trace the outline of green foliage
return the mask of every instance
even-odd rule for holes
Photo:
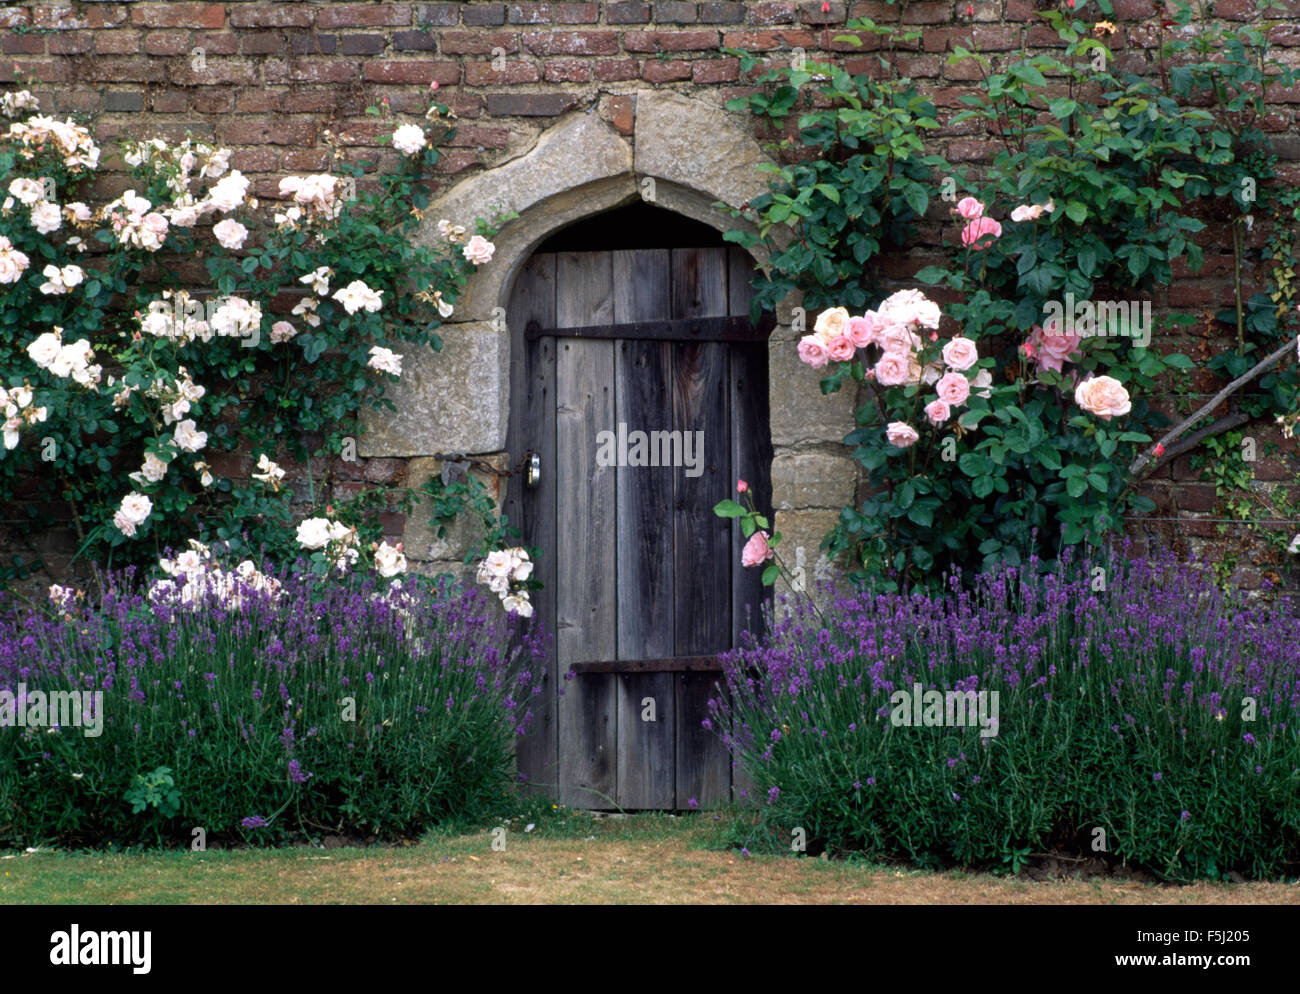
[[[164,818],[172,818],[180,811],[180,797],[169,767],[161,766],[147,774],[136,774],[131,786],[124,796],[124,800],[131,805],[132,814],[139,814],[152,807]]]

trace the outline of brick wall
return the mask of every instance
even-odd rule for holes
[[[979,163],[995,146],[971,124],[947,124],[975,79],[969,64],[949,66],[945,58],[957,44],[997,55],[1028,46],[1056,47],[1056,36],[1036,18],[1044,0],[917,0],[903,7],[877,2],[666,2],[556,3],[110,2],[89,1],[0,6],[0,82],[26,78],[48,113],[93,113],[101,141],[122,135],[182,138],[187,131],[235,149],[233,166],[253,178],[255,194],[274,197],[281,175],[326,168],[325,130],[331,131],[353,155],[385,162],[393,153],[378,146],[383,128],[363,110],[385,95],[396,115],[423,110],[423,89],[433,82],[460,119],[459,132],[438,166],[440,188],[531,148],[539,134],[571,110],[596,111],[625,137],[634,135],[636,91],[651,85],[720,101],[751,92],[737,59],[720,51],[732,47],[787,60],[797,46],[813,58],[833,57],[851,71],[872,71],[871,40],[860,49],[832,40],[850,16],[917,26],[924,33],[899,56],[900,66],[934,97],[942,127],[934,135],[935,148],[955,164]],[[1148,525],[1189,551],[1201,542],[1241,543],[1234,530],[1225,540],[1210,520],[1214,494],[1183,457],[1146,487],[1158,504],[1157,516],[1189,519]],[[1213,223],[1201,238],[1207,264],[1197,279],[1180,270],[1177,283],[1155,294],[1157,314],[1170,308],[1207,316],[1231,301],[1231,258],[1225,225]],[[1107,40],[1125,69],[1143,72],[1164,29],[1152,0],[1114,0],[1116,34]],[[1263,128],[1273,134],[1283,184],[1300,183],[1300,87],[1278,92]],[[1281,61],[1300,69],[1300,0],[1288,0],[1264,22]],[[954,236],[937,201],[918,251],[884,260],[884,273],[903,281],[928,261],[926,246]],[[1267,484],[1294,484],[1300,461],[1294,441],[1257,465],[1257,478]],[[403,481],[406,470],[387,461],[339,473],[339,484],[355,488],[377,479]],[[1258,19],[1252,0],[1220,0],[1213,7],[1220,18],[1238,22]],[[1173,344],[1203,361],[1217,346],[1204,330]],[[126,188],[125,178],[108,159],[96,193],[111,198]],[[1280,440],[1272,426],[1255,424],[1261,450]],[[1216,378],[1198,371],[1193,389],[1213,392]],[[1260,247],[1266,232],[1256,225],[1249,244]],[[1241,578],[1256,584],[1264,566]]]

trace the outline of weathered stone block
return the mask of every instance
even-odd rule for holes
[[[804,452],[786,450],[775,456],[772,468],[772,488],[774,509],[779,511],[812,508],[839,509],[853,502],[858,465],[850,457],[820,451]]]
[[[826,395],[820,393],[818,372],[800,362],[793,345],[785,341],[772,341],[769,348],[769,396],[771,437],[774,446],[796,446],[822,442],[841,442],[846,434],[854,428],[854,415],[856,408],[856,385],[842,386],[838,392]]]
[[[478,453],[499,451],[505,448],[508,393],[508,343],[506,329],[497,330],[487,321],[445,325],[438,332],[443,341],[442,351],[408,349],[403,355],[403,371],[399,382],[387,386],[386,395],[396,406],[396,412],[368,409],[362,414],[366,430],[358,444],[359,454],[364,457],[396,457],[427,456],[440,452]]]
[[[403,550],[408,559],[425,562],[455,561],[458,566],[468,552],[483,540],[484,530],[482,521],[474,515],[464,513],[448,525],[444,536],[440,537],[430,522],[432,511],[428,501],[420,500],[415,503],[407,516],[403,537]],[[408,467],[409,487],[418,490],[431,478],[442,473],[443,461],[436,459],[423,457],[410,460]],[[498,482],[500,478],[489,470],[476,466],[471,468],[470,474],[485,486],[499,503],[502,495]],[[500,453],[484,458],[496,469],[505,471],[508,460],[507,454]]]

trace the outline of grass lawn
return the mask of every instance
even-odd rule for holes
[[[707,813],[679,818],[650,813],[611,819],[564,811],[525,834],[522,823],[510,826],[504,851],[493,851],[490,833],[431,835],[418,844],[387,847],[319,849],[310,847],[191,852],[113,853],[0,853],[0,902],[8,904],[191,904],[320,904],[343,903],[427,904],[648,903],[658,904],[841,903],[884,904],[1300,904],[1300,884],[1254,883],[1174,887],[1105,879],[1042,882],[959,872],[933,873],[854,862],[758,855],[747,858],[734,850],[719,848],[722,824]]]

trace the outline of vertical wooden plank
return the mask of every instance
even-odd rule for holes
[[[732,345],[729,355],[729,385],[731,404],[731,483],[744,478],[757,507],[772,521],[771,480],[772,447],[770,438],[767,342]],[[739,645],[742,631],[760,634],[764,627],[762,609],[770,600],[770,588],[765,588],[761,581],[762,569],[740,567],[741,555],[746,540],[738,522],[732,522],[732,645]],[[755,271],[752,258],[739,246],[729,249],[728,266],[729,314],[747,317],[754,291],[751,284]],[[731,760],[731,797],[742,804],[753,804],[755,784],[749,770]]]
[[[507,310],[507,324],[511,340],[511,396],[508,428],[511,468],[518,467],[525,452],[532,450],[540,455],[544,469],[555,466],[555,339],[548,337],[529,340],[524,332],[531,321],[548,330],[555,326],[555,256],[550,253],[535,255],[526,262],[516,282]],[[504,509],[510,524],[519,529],[521,544],[541,548],[534,573],[544,586],[533,593],[534,623],[550,634],[555,632],[556,586],[555,495],[554,480],[547,473],[538,487],[527,488],[521,475],[507,480]],[[558,782],[558,690],[562,687],[553,640],[545,664],[540,693],[529,704],[534,714],[528,730],[516,744],[516,765],[526,784],[537,784],[539,791],[553,793]]]
[[[617,647],[616,601],[611,592],[616,580],[616,554],[613,539],[616,529],[614,468],[596,464],[596,434],[614,423],[614,343],[610,340],[557,338],[556,344],[556,456],[554,466],[557,515],[557,599],[556,642],[559,673],[563,674],[574,662],[614,658]],[[582,807],[609,807],[616,794],[617,695],[615,678],[609,674],[584,674],[569,682],[559,708],[560,795],[564,804]],[[612,321],[612,269],[610,253],[559,253],[556,260],[557,328],[598,324]]]
[[[675,471],[674,586],[675,652],[681,656],[724,652],[731,644],[731,539],[729,522],[714,515],[711,507],[730,492],[729,404],[727,346],[721,343],[673,342],[673,390],[674,428],[690,435],[697,464]],[[711,675],[677,674],[677,805],[683,808],[692,797],[702,806],[726,800],[729,790],[729,759],[718,737],[701,727],[714,679]],[[673,249],[671,309],[672,318],[723,316],[727,313],[727,249]]]
[[[673,467],[641,464],[617,467],[618,659],[654,658],[673,655]],[[675,697],[672,673],[618,675],[618,804],[624,808],[672,808],[674,803]],[[671,343],[620,340],[615,343],[615,383],[617,431],[672,431],[673,425],[671,399]],[[614,251],[614,321],[619,323],[667,317],[669,310],[669,250]],[[629,461],[643,462],[642,453],[630,448]]]

